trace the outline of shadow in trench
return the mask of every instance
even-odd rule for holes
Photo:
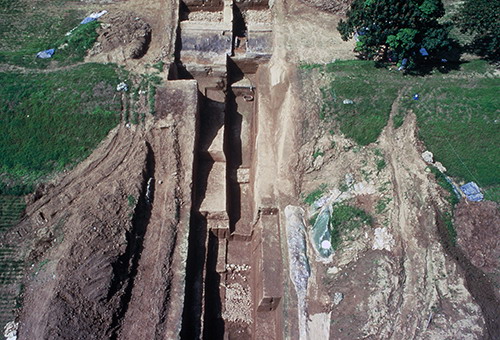
[[[241,200],[242,198],[240,185],[237,176],[237,170],[242,164],[242,142],[241,138],[243,117],[238,111],[237,105],[233,91],[229,89],[227,94],[226,111],[226,132],[225,136],[226,140],[225,145],[225,152],[227,160],[227,195],[228,199],[227,207],[230,224],[230,233],[234,232],[236,223],[241,219]]]
[[[223,125],[224,121],[218,121],[213,112],[220,107],[220,103],[200,95],[200,103],[199,136],[196,143],[197,147],[195,156],[193,176],[193,204],[191,216],[188,254],[186,268],[186,283],[184,307],[182,320],[181,339],[191,340],[201,338],[202,326],[202,312],[205,321],[203,326],[208,328],[203,333],[203,339],[222,339],[224,332],[224,325],[221,315],[221,303],[219,291],[220,277],[216,271],[217,254],[218,248],[217,238],[208,231],[206,217],[200,213],[200,207],[206,195],[208,184],[208,178],[215,162],[208,154],[208,147],[217,136],[217,132]],[[204,270],[206,275],[204,280]],[[204,291],[205,295],[203,300]]]
[[[147,147],[146,168],[143,174],[143,182],[139,199],[135,209],[132,221],[132,230],[127,235],[127,248],[124,254],[118,258],[116,262],[112,264],[113,272],[113,277],[107,298],[108,302],[117,293],[123,290],[123,294],[121,297],[120,306],[116,313],[114,314],[111,329],[115,329],[109,339],[117,339],[120,328],[120,322],[126,315],[132,295],[135,278],[138,271],[138,267],[142,252],[144,248],[143,242],[151,216],[151,209],[152,201],[147,197],[154,197],[154,188],[151,187],[148,193],[148,185],[154,177],[155,171],[155,160],[154,153],[150,144],[146,143]]]
[[[209,231],[208,239],[208,243],[206,269],[206,282],[204,326],[203,339],[210,340],[216,340],[223,339],[224,333],[224,322],[222,316],[222,305],[220,293],[220,288],[221,276],[217,273],[216,269],[218,253],[218,238]]]

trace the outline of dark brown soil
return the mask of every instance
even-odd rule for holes
[[[457,207],[455,214],[455,227],[457,231],[457,242],[473,265],[489,273],[500,270],[500,233],[500,213],[498,204],[490,201],[476,202],[472,202],[462,201]]]

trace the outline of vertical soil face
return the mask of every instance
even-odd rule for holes
[[[500,321],[498,317],[500,313],[500,293],[498,289],[500,282],[500,242],[498,238],[500,231],[500,213],[497,202],[469,202],[463,201],[456,207],[454,226],[457,231],[457,246],[450,244],[446,228],[442,221],[438,224],[443,243],[448,253],[459,263],[465,274],[467,288],[480,306],[485,319],[487,332],[484,338],[493,340],[500,338]]]

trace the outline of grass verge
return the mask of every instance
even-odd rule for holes
[[[327,184],[323,183],[316,189],[307,195],[304,199],[304,203],[308,205],[311,205],[320,198],[326,192],[327,188]]]
[[[0,4],[0,63],[7,63],[29,68],[46,68],[50,66],[56,66],[66,65],[83,60],[86,50],[91,47],[97,37],[95,30],[99,24],[95,21],[84,25],[79,25],[80,21],[86,16],[86,11],[77,8],[78,1],[53,0],[41,1],[11,0],[2,0]],[[36,53],[54,47],[57,51],[51,59],[36,59]],[[74,30],[70,36],[64,36],[70,30]],[[63,48],[58,48],[63,45]]]

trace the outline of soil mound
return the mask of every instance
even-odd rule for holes
[[[150,25],[145,20],[130,13],[119,12],[109,16],[98,31],[99,35],[97,42],[92,50],[89,54],[93,55],[101,53],[106,53],[115,58],[124,60],[129,59],[138,59],[145,55],[149,47],[151,40],[151,36],[152,30]]]

